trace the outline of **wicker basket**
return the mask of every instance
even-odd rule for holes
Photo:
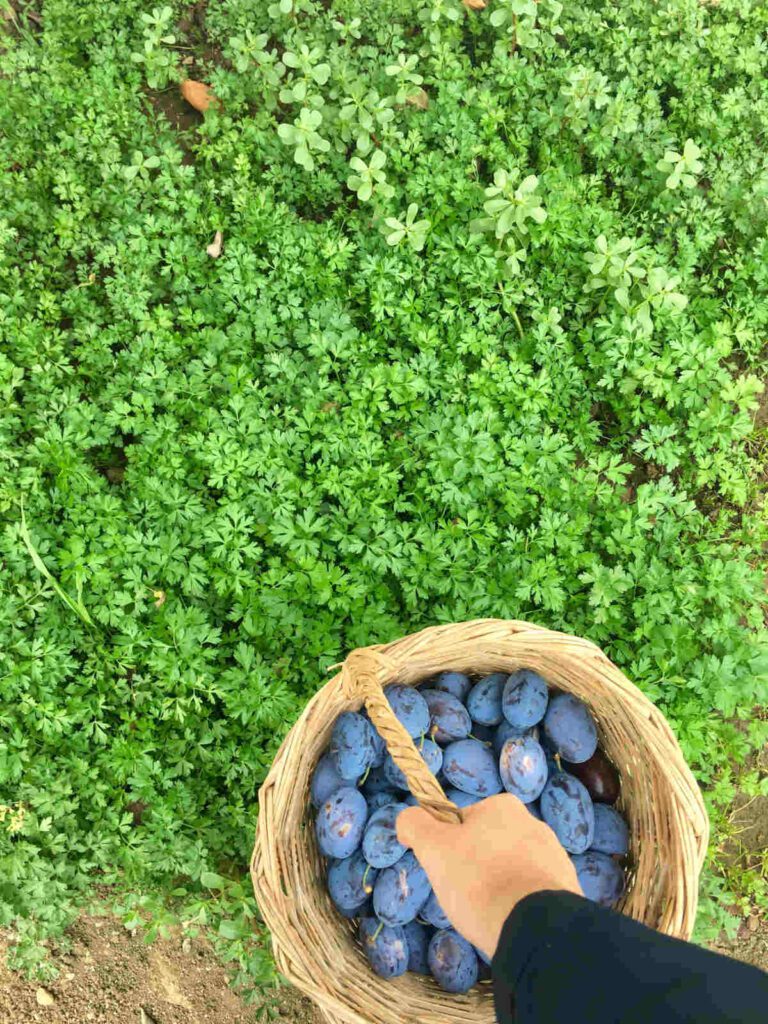
[[[699,874],[708,840],[708,821],[699,791],[665,718],[592,642],[518,621],[481,620],[427,629],[389,644],[351,652],[338,674],[315,695],[284,741],[260,793],[260,813],[250,873],[261,912],[271,932],[279,972],[317,1003],[331,1024],[403,1024],[414,1020],[426,1024],[491,1024],[494,1016],[490,986],[484,984],[463,996],[446,994],[429,978],[408,973],[388,982],[373,974],[355,936],[355,926],[337,914],[326,891],[323,866],[315,842],[307,789],[316,762],[326,747],[338,713],[365,706],[420,803],[441,819],[455,820],[461,813],[448,801],[384,699],[381,688],[392,681],[413,685],[440,671],[454,669],[473,675],[529,667],[539,672],[555,687],[575,694],[590,706],[599,727],[600,743],[621,772],[623,804],[631,826],[631,881],[621,907],[624,913],[667,934],[688,938],[694,922]]]

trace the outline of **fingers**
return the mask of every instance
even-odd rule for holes
[[[443,841],[445,829],[454,829],[456,826],[449,825],[436,819],[421,807],[413,806],[405,809],[398,815],[396,823],[397,837],[402,844],[417,850],[423,844],[438,846]]]

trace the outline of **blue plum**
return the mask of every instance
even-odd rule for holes
[[[383,807],[400,802],[402,799],[402,795],[399,791],[391,790],[382,790],[366,796],[370,817],[376,811]]]
[[[525,728],[518,728],[512,725],[504,719],[492,732],[492,745],[497,758],[500,754],[503,746],[507,739],[514,738],[519,738],[528,734],[529,730]]]
[[[315,824],[317,841],[321,853],[325,856],[337,859],[343,859],[353,854],[360,844],[367,816],[367,804],[365,798],[357,789],[347,786],[339,789],[329,797],[319,809]]]
[[[430,719],[429,710],[425,700],[415,688],[399,684],[391,684],[384,688],[384,693],[396,717],[413,739],[428,733]]]
[[[417,748],[432,774],[437,775],[443,765],[443,753],[438,745],[432,740],[424,738],[415,743]],[[408,783],[404,774],[395,763],[391,755],[387,753],[383,767],[384,772],[392,787],[405,790],[409,789]]]
[[[365,777],[361,787],[363,793],[368,797],[380,792],[387,791],[391,791],[393,788],[392,784],[386,776],[383,765],[371,768]]]
[[[429,929],[418,921],[412,921],[403,926],[409,952],[408,965],[408,970],[414,973],[429,975],[428,952],[428,947],[431,934]]]
[[[337,771],[333,760],[329,754],[324,754],[319,760],[313,773],[310,785],[310,794],[313,805],[317,808],[339,788],[350,785],[349,781],[343,779]]]
[[[372,893],[378,871],[370,865],[359,851],[342,860],[335,860],[329,867],[327,880],[329,893],[334,904],[343,914],[359,912]]]
[[[372,724],[373,735],[374,757],[370,767],[373,768],[379,767],[383,764],[387,751],[385,743],[383,739]]]
[[[458,698],[449,693],[434,689],[425,689],[420,692],[427,703],[430,713],[430,736],[438,743],[444,745],[453,741],[468,737],[472,728],[472,722],[467,710]]]
[[[360,920],[359,933],[364,951],[374,972],[384,978],[393,978],[403,974],[408,969],[409,953],[406,937],[402,927],[387,927],[374,917],[367,917]]]
[[[451,923],[438,901],[433,890],[418,915],[429,924],[438,929],[452,928]]]
[[[469,737],[480,741],[488,745],[492,745],[496,727],[483,725],[477,722],[472,722],[471,730]]]
[[[406,807],[406,803],[394,803],[383,807],[373,813],[369,819],[365,829],[362,841],[362,851],[365,858],[370,865],[375,868],[387,868],[398,862],[407,849],[397,840],[396,825],[397,817]]]
[[[525,805],[530,814],[538,820],[543,821],[542,816],[538,800]]]
[[[372,898],[368,898],[359,906],[347,910],[337,907],[337,909],[342,916],[348,919],[353,919],[373,916]]]
[[[594,836],[590,849],[607,854],[624,856],[628,853],[629,845],[629,831],[627,823],[620,813],[613,807],[602,804],[594,804]]]
[[[427,685],[432,689],[443,691],[453,695],[463,704],[471,686],[471,682],[468,676],[459,672],[447,671],[441,673]]]
[[[460,935],[452,929],[443,929],[436,932],[430,942],[428,952],[428,963],[433,976],[442,989],[449,992],[456,993],[466,993],[478,980],[478,960],[474,948]]]
[[[431,889],[426,873],[412,852],[408,850],[396,864],[379,872],[373,895],[373,905],[376,916],[387,925],[403,925],[415,919],[428,899]]]
[[[570,693],[561,693],[551,698],[544,720],[544,732],[554,751],[558,752],[567,762],[582,763],[592,757],[597,747],[597,729],[593,718],[586,705]]]
[[[563,772],[558,772],[549,779],[541,795],[540,806],[543,821],[552,828],[561,844],[569,853],[582,854],[591,846],[594,832],[594,811],[592,802],[586,789],[577,779]]]
[[[342,778],[348,781],[356,781],[373,763],[375,756],[374,730],[370,722],[360,714],[353,712],[343,712],[337,719],[333,729],[329,752],[337,771]]]
[[[547,683],[539,674],[527,669],[521,669],[511,674],[505,684],[502,697],[502,707],[504,718],[512,725],[519,728],[528,728],[539,723],[544,717],[549,699]]]
[[[572,861],[576,869],[578,879],[585,897],[604,906],[611,906],[619,899],[624,890],[625,880],[624,873],[619,863],[611,857],[601,852],[590,850],[583,854],[572,856]]]
[[[483,678],[470,690],[466,702],[467,709],[473,721],[488,726],[494,726],[499,724],[503,719],[502,704],[502,696],[507,677],[504,673],[493,673]]]
[[[374,759],[371,765],[372,768],[380,766],[383,762],[384,756],[386,752],[386,746],[383,739],[379,734],[375,726],[372,722],[368,711],[364,709],[359,713],[370,723],[373,732],[374,752]]]
[[[501,792],[502,786],[496,760],[491,749],[479,741],[472,739],[463,739],[450,744],[444,751],[443,764],[443,772],[450,785],[465,792],[481,797],[487,797]]]
[[[529,803],[537,799],[541,794],[547,781],[548,771],[545,753],[538,742],[529,735],[518,738],[510,738],[504,743],[499,760],[499,771],[503,786],[509,792],[516,796],[524,803]]]
[[[446,797],[454,803],[457,807],[464,808],[468,807],[478,802],[484,798],[480,795],[470,794],[458,789],[454,787],[447,787],[445,790]]]

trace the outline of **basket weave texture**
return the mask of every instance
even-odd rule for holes
[[[408,734],[393,715],[381,689],[392,681],[412,686],[443,670],[455,670],[474,675],[532,667],[559,690],[572,692],[590,706],[598,725],[600,744],[621,773],[621,806],[630,824],[630,882],[620,907],[625,914],[669,935],[688,939],[694,923],[700,870],[708,842],[708,822],[701,795],[665,718],[592,642],[523,622],[487,619],[430,628],[389,644],[352,651],[336,676],[315,695],[285,739],[260,791],[260,810],[251,870],[256,899],[271,934],[277,967],[286,978],[315,1001],[330,1024],[490,1024],[495,1019],[490,986],[482,985],[463,996],[444,993],[432,979],[408,973],[388,982],[372,973],[356,937],[356,925],[341,918],[327,895],[323,864],[315,843],[309,784],[316,762],[327,746],[336,717],[343,711],[365,707],[421,805],[445,821],[462,817],[427,769]]]

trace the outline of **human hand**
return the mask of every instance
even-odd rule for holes
[[[401,812],[397,820],[397,834],[400,842],[411,848],[427,873],[440,905],[456,930],[489,957],[494,955],[503,924],[515,905],[527,895],[544,890],[563,890],[581,894],[575,868],[551,829],[533,817],[518,798],[509,793],[488,798],[465,809],[463,823],[450,824],[437,820],[420,807],[410,807]]]

